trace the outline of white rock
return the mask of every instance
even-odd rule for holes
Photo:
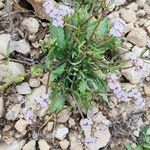
[[[31,88],[30,88],[28,83],[26,82],[22,83],[21,84],[16,86],[16,89],[18,93],[24,95],[31,94],[32,90],[31,92]]]
[[[54,123],[55,122],[48,122],[47,127],[47,131],[52,131]]]
[[[13,41],[11,47],[11,51],[16,51],[20,53],[25,54],[29,53],[31,51],[29,43],[24,39],[17,41]]]
[[[8,71],[9,71],[11,75],[16,76],[21,75],[25,75],[25,69],[23,65],[15,62],[9,62],[8,65]]]
[[[136,14],[137,17],[142,17],[146,15],[144,14],[146,14],[144,10],[139,10]]]
[[[10,144],[2,143],[0,143],[0,150],[22,150],[23,145],[25,144],[25,140],[17,141],[16,140],[14,141]]]
[[[150,5],[146,5],[145,3],[144,8],[144,10],[146,14],[150,15]]]
[[[70,117],[71,113],[70,109],[66,109],[62,110],[59,114],[58,112],[57,118],[57,122],[62,123],[64,123],[68,121]]]
[[[144,91],[146,95],[146,96],[150,97],[150,83],[145,83],[144,86]]]
[[[68,148],[69,146],[69,141],[65,139],[59,142],[60,147],[64,150]]]
[[[36,150],[35,144],[36,144],[34,140],[29,141],[27,144],[25,144],[22,150]]]
[[[4,101],[2,97],[0,97],[0,118],[2,118],[4,113]]]
[[[15,127],[17,131],[22,133],[23,132],[25,131],[28,124],[28,122],[26,120],[20,119],[16,122]]]
[[[39,148],[41,150],[50,150],[50,147],[44,139],[40,139],[38,142]]]
[[[76,125],[75,120],[74,119],[70,117],[68,121],[70,127],[72,127]]]
[[[15,105],[9,109],[6,115],[7,120],[11,120],[14,121],[18,116],[21,109],[21,105],[19,104],[17,104]]]
[[[89,109],[88,109],[87,113],[87,117],[91,119],[93,118],[93,116],[97,114],[99,110],[98,107],[93,107]]]
[[[71,133],[69,134],[70,142],[70,150],[83,150],[83,146],[80,139],[79,141],[77,137],[79,135],[76,133]]]
[[[126,0],[116,0],[115,3],[116,6],[120,6],[126,3]]]
[[[12,62],[7,63],[9,64],[0,64],[0,80],[1,82],[5,82],[7,78],[14,76],[16,76],[23,75],[24,77],[25,73],[25,69],[23,65],[18,63]]]
[[[136,45],[137,46],[141,47],[145,47],[146,45],[147,39],[147,35],[146,31],[140,28],[135,28],[132,30],[131,31],[128,35],[127,38],[128,41]]]
[[[147,0],[137,0],[136,3],[137,3],[139,7],[143,7],[146,1]]]
[[[26,18],[22,21],[22,26],[27,29],[30,34],[34,34],[38,32],[39,26],[40,26],[38,21],[34,18],[30,17]]]
[[[124,20],[128,23],[132,22],[135,23],[136,21],[136,14],[133,10],[127,9],[123,9],[121,12],[121,16],[123,19]]]
[[[133,135],[137,137],[139,137],[140,131],[141,130],[134,130]]]
[[[118,11],[117,11],[110,13],[107,17],[111,19],[112,20],[119,18],[119,14]]]
[[[108,143],[110,139],[111,135],[110,137],[110,133],[109,130],[107,126],[103,124],[100,124],[97,131],[94,132],[94,136],[98,139],[97,140],[94,146],[94,150],[99,150],[101,148],[105,147]]]
[[[33,88],[41,86],[40,85],[40,81],[38,79],[32,78],[29,80],[29,83],[30,87],[34,87]]]
[[[148,33],[150,33],[150,24],[147,28]]]
[[[11,40],[11,35],[9,34],[1,34],[0,37],[0,60],[6,57],[2,56],[5,55],[9,52],[7,52],[8,45],[9,47],[9,43]],[[4,55],[1,55],[2,54]]]
[[[137,11],[138,9],[138,5],[134,2],[131,3],[131,4],[127,6],[127,8],[133,10],[133,11]]]
[[[125,34],[129,32],[133,29],[134,29],[134,23],[132,21],[131,23],[125,24],[124,32]]]
[[[4,3],[0,2],[0,9],[4,8],[5,4],[4,6]]]
[[[69,129],[63,125],[60,125],[56,130],[55,137],[60,140],[63,140],[69,132]]]
[[[45,115],[47,110],[47,109],[42,108],[44,109],[39,109],[39,107],[36,101],[38,99],[44,95],[45,95],[46,90],[46,86],[42,85],[40,87],[33,89],[31,94],[27,95],[25,98],[25,103],[27,107],[31,107],[32,105],[33,112],[34,110],[36,114],[37,112],[40,117],[41,117]],[[51,101],[48,99],[47,102],[49,105]]]
[[[149,75],[150,73],[150,64],[146,62],[142,62],[144,63],[144,67],[141,71],[137,71],[134,66],[133,68],[132,66],[131,68],[132,65],[129,61],[128,64],[127,64],[123,67],[131,67],[130,68],[126,69],[122,69],[121,72],[121,73],[131,82],[129,83],[136,84],[142,81],[142,79],[143,79]],[[140,56],[142,51],[143,51],[143,48],[137,47],[135,46],[132,50],[132,52],[127,52],[126,54],[122,55],[121,56],[123,60],[128,60],[132,54],[133,55],[134,55],[138,57]],[[124,50],[124,52],[127,51],[123,49],[119,52],[122,53]],[[145,55],[147,55],[146,53]]]

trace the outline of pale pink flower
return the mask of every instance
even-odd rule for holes
[[[41,98],[36,99],[36,102],[43,108],[48,109],[48,104],[46,100],[49,98],[49,95],[47,94],[40,97]]]
[[[91,150],[95,150],[95,145],[97,141],[97,138],[92,136],[88,137],[85,137],[84,142],[87,147]]]
[[[84,131],[84,135],[87,137],[89,137],[91,135],[91,131],[93,123],[94,122],[90,119],[84,118],[86,119],[81,119],[80,121],[80,125],[83,131]]]
[[[26,106],[23,110],[23,114],[26,121],[27,120],[30,124],[36,121],[35,116],[31,108],[27,107]]]
[[[113,22],[113,25],[111,29],[110,30],[110,35],[117,37],[119,37],[123,36],[124,33],[125,21],[119,18],[117,19]]]
[[[69,8],[70,7],[63,5],[58,6],[60,7],[55,6],[54,2],[48,1],[46,2],[45,2],[43,6],[45,10],[46,13],[48,14],[52,21],[52,24],[57,27],[63,27],[64,23],[64,20],[66,16],[69,16],[74,12],[73,9]]]
[[[128,93],[129,97],[133,98],[135,102],[136,109],[139,110],[143,109],[143,108],[145,105],[145,101],[142,97],[142,95],[137,89],[133,89]]]
[[[142,59],[134,55],[131,55],[129,61],[130,59],[131,64],[135,67],[137,71],[140,71],[144,69],[144,64],[142,60]]]
[[[145,100],[141,97],[140,97],[136,99],[135,100],[135,105],[137,110],[142,110],[144,108],[145,104]]]

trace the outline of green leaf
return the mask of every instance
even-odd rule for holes
[[[59,77],[57,76],[59,76],[64,72],[66,65],[66,63],[64,63],[51,72],[50,81],[53,81]]]
[[[38,77],[43,75],[43,69],[38,66],[35,66],[31,67],[31,76],[34,77]]]
[[[142,145],[144,146],[143,147],[147,149],[148,150],[150,150],[150,143],[146,143]]]
[[[96,26],[97,22],[97,20],[93,18],[92,18],[87,25],[87,39],[89,39]]]
[[[81,80],[79,84],[79,88],[78,88],[81,93],[84,93],[86,91],[87,87],[87,81],[83,80]]]
[[[50,111],[53,113],[56,112],[56,113],[62,110],[65,104],[66,98],[64,95],[60,95],[56,96],[56,98],[52,100],[52,103],[50,107]]]
[[[98,28],[98,33],[101,35],[99,36],[103,36],[102,37],[107,35],[109,31],[111,26],[110,19],[108,18],[103,18],[105,19],[101,21]]]
[[[133,150],[131,146],[131,144],[128,144],[124,147],[126,147],[126,150]]]
[[[64,33],[64,29],[60,27],[56,27],[52,25],[51,28],[51,33],[52,39],[56,39],[56,42],[59,48],[60,47],[62,49],[64,49],[66,45],[65,37]]]
[[[144,150],[142,146],[140,145],[139,145],[133,150]]]

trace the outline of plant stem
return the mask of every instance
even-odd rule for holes
[[[73,94],[72,95],[72,96],[76,103],[78,108],[82,118],[83,120],[84,116],[78,102]]]

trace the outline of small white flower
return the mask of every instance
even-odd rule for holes
[[[119,37],[123,36],[125,24],[125,21],[119,18],[120,19],[116,19],[113,23],[113,25],[110,31],[110,35],[117,37]]]
[[[91,135],[91,131],[93,123],[94,122],[90,119],[84,118],[86,119],[81,119],[80,121],[80,125],[82,129],[84,132],[85,137],[89,137]]]
[[[142,110],[144,108],[145,104],[145,102],[143,98],[142,97],[138,97],[140,98],[135,99],[135,103],[137,111],[138,110]]]
[[[92,136],[88,137],[87,136],[84,140],[85,145],[91,150],[95,150],[95,143],[97,142],[97,138]]]
[[[54,2],[48,1],[49,2],[45,2],[43,6],[45,10],[45,11],[50,17],[52,21],[52,24],[57,27],[63,27],[65,17],[68,16],[69,16],[74,12],[73,9],[69,8],[68,6],[62,5],[61,5],[58,7],[55,6]]]
[[[23,110],[23,114],[26,121],[27,120],[30,124],[36,121],[35,116],[31,108],[27,107],[26,106]]]
[[[129,61],[130,59],[131,64],[136,68],[136,71],[140,71],[144,69],[144,64],[141,58],[138,57],[134,55],[131,55]]]

